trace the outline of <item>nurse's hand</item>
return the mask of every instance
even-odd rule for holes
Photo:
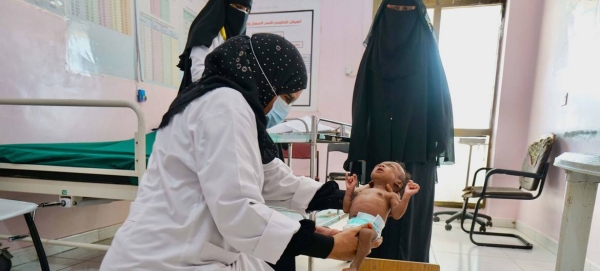
[[[383,237],[379,237],[379,238],[371,242],[371,248],[375,248],[379,247],[382,243],[383,241]]]
[[[331,252],[328,257],[330,259],[335,259],[345,261],[353,260],[355,256],[358,246],[358,238],[357,236],[363,228],[372,228],[371,224],[366,224],[362,226],[349,228],[333,236],[334,240],[334,246]]]
[[[328,228],[329,227],[317,226],[316,227],[315,232],[324,235],[329,236],[333,236],[341,232],[340,230]],[[376,248],[380,246],[381,245],[383,241],[383,237],[379,237],[379,238],[373,241],[372,240],[371,246],[372,248]]]
[[[316,226],[315,231],[316,233],[328,236],[333,236],[341,232],[342,231],[336,230],[338,229],[333,229],[326,227],[320,226]]]

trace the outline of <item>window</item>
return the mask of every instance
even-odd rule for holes
[[[490,129],[490,124],[495,85],[498,48],[499,31],[501,24],[501,6],[497,5],[487,6],[455,8],[444,8],[441,12],[441,25],[439,37],[439,45],[440,53],[448,81],[453,103],[455,127],[465,129]]]
[[[440,54],[447,77],[452,99],[456,141],[455,142],[456,164],[449,166],[443,166],[438,169],[438,184],[436,188],[436,205],[454,207],[460,207],[462,200],[462,188],[466,183],[471,184],[476,170],[488,165],[489,140],[492,134],[491,124],[496,82],[496,73],[498,61],[499,45],[502,23],[502,5],[497,3],[492,5],[460,6],[447,6],[437,5],[429,9],[438,39]],[[484,175],[480,174],[477,185],[482,185]]]

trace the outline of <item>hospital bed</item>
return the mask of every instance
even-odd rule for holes
[[[144,173],[146,169],[146,163],[150,153],[151,144],[146,145],[146,140],[153,141],[154,137],[153,133],[146,135],[146,120],[143,112],[136,104],[126,101],[94,100],[59,100],[37,99],[0,99],[0,106],[7,105],[87,107],[126,108],[133,110],[137,117],[137,130],[133,139],[124,141],[93,143],[37,144],[0,145],[0,151],[3,155],[0,159],[0,191],[31,193],[57,195],[65,199],[78,199],[93,198],[117,200],[134,200],[137,190],[137,181]]]
[[[151,152],[156,132],[146,133],[146,121],[143,111],[136,104],[126,101],[104,100],[61,100],[39,99],[0,99],[0,105],[80,107],[129,108],[136,114],[138,126],[133,139],[121,141],[84,143],[24,144],[0,145],[0,191],[58,195],[58,202],[47,204],[67,207],[84,205],[88,202],[100,203],[118,200],[134,201],[137,191],[137,183],[146,170],[146,162]],[[317,143],[336,143],[349,141],[349,135],[344,130],[351,125],[312,116],[310,125],[303,121],[307,132],[270,134],[276,143],[290,144],[289,154],[291,158],[293,143],[311,143],[310,178],[316,178],[316,166],[315,162]],[[107,250],[108,246],[42,239],[43,243],[102,250]],[[319,133],[317,127],[321,121],[341,125],[335,132]],[[0,239],[12,239],[12,236],[0,235]],[[312,213],[310,218],[316,221],[316,213]],[[31,241],[31,238],[23,238],[19,241]],[[292,159],[288,159],[290,166]],[[311,260],[309,266],[313,266]]]
[[[136,104],[126,101],[96,100],[60,100],[38,99],[0,99],[0,105],[82,107],[127,108],[133,110],[137,117],[137,130],[133,139],[124,141],[93,143],[37,144],[0,145],[0,191],[31,193],[57,195],[65,199],[82,199],[89,198],[119,200],[134,200],[137,190],[137,181],[144,173],[146,169],[146,160],[150,153],[154,137],[154,133],[146,134],[146,122],[144,113]],[[148,139],[151,144],[145,144]]]
[[[154,133],[146,134],[146,122],[144,113],[136,104],[126,101],[104,100],[61,100],[39,99],[0,99],[0,105],[80,107],[130,108],[137,115],[137,129],[133,139],[124,141],[89,143],[35,144],[0,145],[0,191],[42,194],[59,196],[56,202],[40,205],[40,207],[53,206],[69,207],[123,200],[134,201],[137,191],[137,180],[142,177],[146,169],[146,161],[150,153],[152,144],[147,145],[146,141],[154,142]],[[107,250],[109,246],[57,240],[42,239],[42,243],[99,250]],[[6,239],[10,241],[33,241],[25,236],[0,235],[0,239]]]

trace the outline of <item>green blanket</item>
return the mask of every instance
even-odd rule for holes
[[[135,142],[133,138],[128,140],[108,142],[80,143],[27,144],[0,145],[0,163],[26,164],[56,166],[108,169],[135,170],[135,154],[134,150]],[[146,135],[146,158],[148,159],[152,151],[152,147],[155,140],[156,132],[152,132]]]

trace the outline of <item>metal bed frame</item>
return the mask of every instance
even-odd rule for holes
[[[112,176],[137,177],[141,179],[146,169],[146,120],[143,111],[134,102],[115,100],[92,100],[54,99],[0,99],[0,105],[47,106],[74,107],[128,108],[134,111],[137,117],[137,131],[135,135],[135,170],[98,169],[92,168],[13,164],[0,163],[0,169],[8,169],[53,172],[72,173]],[[94,183],[84,183],[64,181],[52,181],[29,178],[0,177],[0,191],[33,193],[59,195],[64,198],[68,197],[97,198],[119,200],[134,200],[137,192],[137,186]]]
[[[120,170],[72,167],[14,164],[0,163],[0,169],[5,169],[86,174],[110,176],[137,177],[140,181],[146,169],[146,120],[143,112],[138,105],[130,101],[112,100],[46,99],[0,99],[0,105],[37,106],[118,108],[128,108],[134,111],[137,117],[137,130],[135,134],[135,170]],[[49,180],[30,178],[0,177],[0,191],[43,194],[59,196],[59,201],[66,199],[75,202],[89,199],[94,200],[100,199],[133,201],[136,196],[138,187],[133,185],[110,184]],[[352,127],[348,124],[325,119],[321,119],[316,116],[312,116],[310,130],[307,123],[301,120],[306,128],[306,132],[296,133],[271,134],[272,139],[277,143],[289,144],[287,165],[291,166],[293,143],[310,143],[311,147],[310,162],[310,178],[314,179],[317,173],[316,156],[318,143],[332,143],[349,142],[349,136],[346,132],[346,127]],[[107,251],[110,246],[57,240],[41,239],[42,243]],[[340,125],[339,131],[335,133],[318,133],[318,124],[324,122]],[[313,270],[313,259],[309,256],[309,271]],[[0,239],[12,240],[13,236],[0,235]],[[317,212],[310,213],[310,219],[316,221]],[[295,212],[282,208],[270,208],[280,211]],[[32,242],[31,238],[23,238],[18,240]],[[342,215],[337,215],[335,222],[340,219]]]
[[[137,131],[135,135],[135,170],[119,170],[71,167],[13,164],[0,163],[0,169],[10,169],[36,171],[86,174],[110,176],[137,177],[141,179],[146,169],[146,137],[146,120],[143,112],[138,105],[128,101],[112,100],[87,100],[65,99],[0,99],[0,105],[41,106],[76,107],[126,108],[133,110],[137,117]],[[59,200],[68,199],[74,203],[89,198],[95,199],[126,200],[133,201],[137,193],[137,186],[129,185],[108,184],[64,181],[29,178],[0,177],[0,191],[44,194],[51,195],[59,195]],[[107,251],[110,246],[57,240],[41,239],[42,243]],[[14,236],[6,235],[0,235],[0,239],[14,240]],[[30,237],[17,240],[32,242]]]

